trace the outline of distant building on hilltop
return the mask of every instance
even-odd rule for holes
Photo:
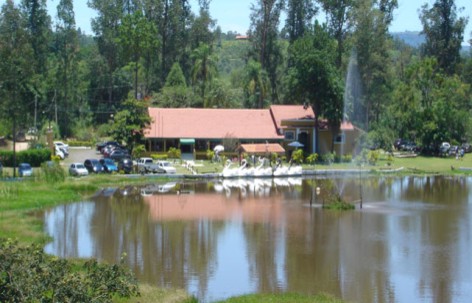
[[[246,35],[236,35],[235,40],[248,40],[249,37]]]

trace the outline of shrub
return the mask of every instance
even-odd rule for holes
[[[297,163],[299,164],[303,163],[304,157],[304,153],[302,149],[296,149],[292,154],[292,160]]]
[[[66,173],[64,169],[60,166],[60,164],[58,160],[54,160],[52,161],[46,162],[41,165],[42,172],[43,172],[42,176],[46,182],[51,183],[63,182],[64,181],[66,177]]]
[[[24,162],[32,164],[30,166],[38,167],[44,162],[51,160],[51,151],[45,147],[41,149],[32,149],[21,151],[16,153],[16,163],[18,164]],[[0,159],[4,166],[8,166],[13,167],[13,151],[0,151]]]
[[[138,158],[143,157],[146,151],[145,146],[142,144],[135,146],[132,151],[132,154],[133,158]]]
[[[45,254],[40,245],[33,245],[25,247],[19,246],[17,242],[9,240],[0,239],[0,302],[111,302],[115,296],[128,298],[139,294],[137,282],[130,271],[125,267],[123,257],[120,264],[112,265],[100,264],[95,260],[86,261],[82,271],[75,271],[70,261]]]
[[[214,158],[215,154],[215,152],[209,149],[207,149],[206,154],[207,161],[208,160],[212,160]]]
[[[85,146],[90,147],[94,145],[93,141],[86,141],[74,140],[70,140],[66,143],[70,146]]]
[[[168,151],[167,153],[168,157],[168,158],[175,159],[181,158],[181,150],[173,147],[171,147]]]
[[[372,150],[368,152],[368,163],[371,165],[376,165],[376,164],[380,157],[380,152],[377,150]]]
[[[342,162],[344,163],[348,163],[352,162],[352,155],[348,154],[344,155],[343,155],[341,159]]]
[[[314,154],[310,154],[306,159],[306,162],[313,165],[318,159],[318,154],[316,153],[312,153]]]
[[[151,154],[151,158],[154,160],[166,160],[168,159],[168,155],[164,153],[161,153],[157,154]]]
[[[327,153],[322,156],[322,161],[327,164],[330,165],[334,162],[335,156],[335,154],[333,153]]]
[[[387,165],[389,166],[394,162],[394,158],[392,154],[390,153],[388,153],[386,160],[387,161]]]

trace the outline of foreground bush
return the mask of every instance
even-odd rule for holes
[[[34,167],[39,167],[42,163],[51,159],[51,151],[46,148],[40,149],[32,149],[16,152],[16,164],[24,162],[31,164]],[[14,162],[13,159],[13,151],[0,151],[0,158],[2,161],[4,166],[12,167]]]
[[[0,302],[111,302],[115,296],[128,298],[139,294],[137,283],[130,271],[124,267],[123,263],[116,265],[99,264],[96,260],[90,260],[83,265],[83,270],[72,270],[72,265],[70,261],[46,255],[39,245],[21,247],[14,241],[2,239],[0,243]]]

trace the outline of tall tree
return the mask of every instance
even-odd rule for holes
[[[34,69],[37,74],[45,74],[47,70],[47,60],[49,52],[52,31],[51,30],[51,20],[48,14],[47,9],[46,0],[22,0],[22,5],[21,3],[22,10],[27,17],[28,21],[27,22],[26,27],[30,36],[31,45],[34,53],[33,60]]]
[[[202,44],[212,45],[215,39],[213,32],[215,31],[215,26],[216,22],[211,18],[209,6],[211,1],[209,0],[199,0],[200,4],[199,15],[193,20],[191,30],[190,40],[190,45],[192,49],[196,49]]]
[[[282,61],[282,55],[278,39],[279,32],[278,28],[279,24],[281,11],[284,7],[284,1],[280,0],[258,0],[256,5],[252,4],[251,9],[251,23],[249,33],[250,37],[256,57],[255,59],[259,61],[263,70],[267,71],[268,76],[271,84],[271,95],[272,101],[277,101],[278,97],[277,93],[278,83],[278,76],[277,71]],[[260,109],[262,106],[263,100],[261,94],[258,104]]]
[[[287,17],[284,29],[287,33],[290,44],[292,44],[297,39],[302,37],[312,25],[312,19],[316,14],[318,9],[314,6],[314,1],[310,0],[288,0],[287,7]]]
[[[194,60],[194,66],[192,70],[192,78],[193,82],[199,86],[200,95],[204,103],[206,103],[206,92],[212,81],[216,77],[217,71],[217,61],[215,57],[212,53],[210,46],[206,44],[201,44],[198,48],[194,50],[192,56]]]
[[[391,95],[392,86],[391,88],[392,81],[390,71],[390,63],[389,46],[391,39],[388,30],[390,24],[393,18],[393,11],[397,6],[397,0],[362,0],[357,2],[353,18],[355,27],[355,31],[353,35],[354,43],[357,54],[357,64],[361,78],[363,97],[363,104],[354,104],[355,121],[366,129],[369,129],[369,125],[373,122],[378,122],[381,114],[384,110]]]
[[[28,98],[31,100],[36,100],[36,112],[40,112],[46,110],[49,106],[52,95],[47,78],[52,75],[48,75],[50,69],[50,65],[49,58],[52,39],[51,20],[47,10],[46,0],[21,0],[20,8],[26,19],[25,28],[27,31],[33,54],[29,59],[31,64],[33,77],[30,86],[30,90]]]
[[[431,9],[428,4],[423,5],[421,10],[420,17],[423,27],[422,33],[425,35],[426,41],[422,47],[424,56],[431,56],[437,58],[439,66],[449,75],[453,74],[456,70],[457,65],[460,61],[460,56],[461,44],[464,38],[464,30],[468,22],[468,17],[457,17],[457,9],[454,0],[436,0]]]
[[[112,109],[114,101],[114,90],[115,84],[114,77],[114,73],[120,65],[117,49],[119,49],[117,41],[117,38],[119,34],[118,30],[124,15],[124,10],[123,1],[105,0],[88,0],[88,6],[96,11],[97,15],[91,22],[92,27],[100,54],[106,63],[107,70],[105,71],[106,81],[103,85],[106,90],[108,104],[105,106]]]
[[[119,142],[125,142],[128,147],[132,150],[142,139],[144,134],[144,130],[148,127],[151,121],[147,109],[148,105],[145,101],[132,98],[129,98],[123,102],[123,107],[114,117],[114,122],[112,125],[110,132],[113,138]]]
[[[326,15],[328,27],[331,34],[337,41],[337,50],[336,48],[337,55],[336,60],[336,64],[339,69],[342,67],[342,61],[345,50],[345,42],[347,38],[347,35],[353,24],[350,21],[350,16],[354,7],[355,1],[353,0],[320,0],[322,4],[322,7]]]
[[[179,62],[185,73],[185,71],[190,69],[188,41],[189,41],[189,33],[188,29],[191,13],[190,5],[188,0],[163,0],[162,14],[159,16],[158,23],[161,45],[161,78],[163,83],[174,62]]]
[[[77,90],[78,84],[78,61],[77,56],[79,51],[78,46],[78,37],[76,29],[74,9],[72,0],[60,0],[57,9],[56,38],[57,64],[56,81],[57,95],[56,102],[59,104],[61,113],[59,124],[61,130],[61,134],[66,136],[70,135],[72,123],[70,123],[72,113],[78,109],[78,94]]]
[[[314,31],[309,35],[297,40],[289,49],[289,55],[293,65],[288,71],[287,78],[289,93],[294,102],[310,104],[313,108],[315,112],[315,122],[316,140],[318,140],[318,134],[319,120],[323,118],[327,120],[334,131],[339,128],[342,119],[343,103],[343,94],[342,79],[338,70],[335,64],[335,51],[336,43],[329,35],[327,28],[316,23],[314,27]],[[315,143],[317,150],[318,148],[318,142]]]
[[[245,107],[252,108],[262,108],[267,97],[269,93],[269,89],[270,85],[268,76],[265,70],[262,69],[260,62],[250,59],[245,68],[244,83],[244,88],[246,95],[246,102]]]
[[[25,97],[30,90],[31,81],[31,77],[33,70],[30,60],[33,55],[33,50],[29,42],[29,36],[26,30],[26,19],[18,7],[15,6],[12,0],[9,0],[2,6],[0,14],[0,106],[2,109],[0,112],[0,117],[4,118],[4,121],[10,122],[13,137],[15,138],[17,125],[21,123],[24,128],[25,125],[24,113],[27,113],[30,106]],[[13,157],[14,166],[16,166],[16,162],[15,143]],[[19,113],[22,113],[22,121],[19,121]],[[14,170],[14,177],[17,171]]]
[[[119,27],[119,35],[117,39],[122,50],[122,53],[126,61],[132,61],[134,64],[134,93],[135,99],[138,99],[139,92],[138,83],[139,83],[138,78],[139,64],[141,59],[145,54],[149,54],[157,45],[157,29],[153,23],[146,19],[140,10],[138,10],[131,14],[124,16],[121,24]],[[140,94],[144,94],[148,90],[144,87]],[[148,69],[148,65],[143,68]]]

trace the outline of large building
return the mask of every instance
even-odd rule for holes
[[[300,105],[273,105],[267,109],[208,109],[186,108],[148,108],[152,122],[150,126],[145,132],[147,150],[165,152],[171,147],[180,148],[183,154],[192,154],[196,151],[205,151],[219,144],[224,145],[226,151],[234,151],[243,144],[279,144],[287,151],[287,155],[297,146],[291,147],[295,141],[301,143],[300,147],[309,153],[318,152],[322,154],[333,150],[338,154],[352,154],[360,131],[350,123],[342,123],[340,130],[335,133],[327,127],[327,123],[323,122],[319,123],[318,140],[316,140],[315,121],[315,114],[311,107]]]

